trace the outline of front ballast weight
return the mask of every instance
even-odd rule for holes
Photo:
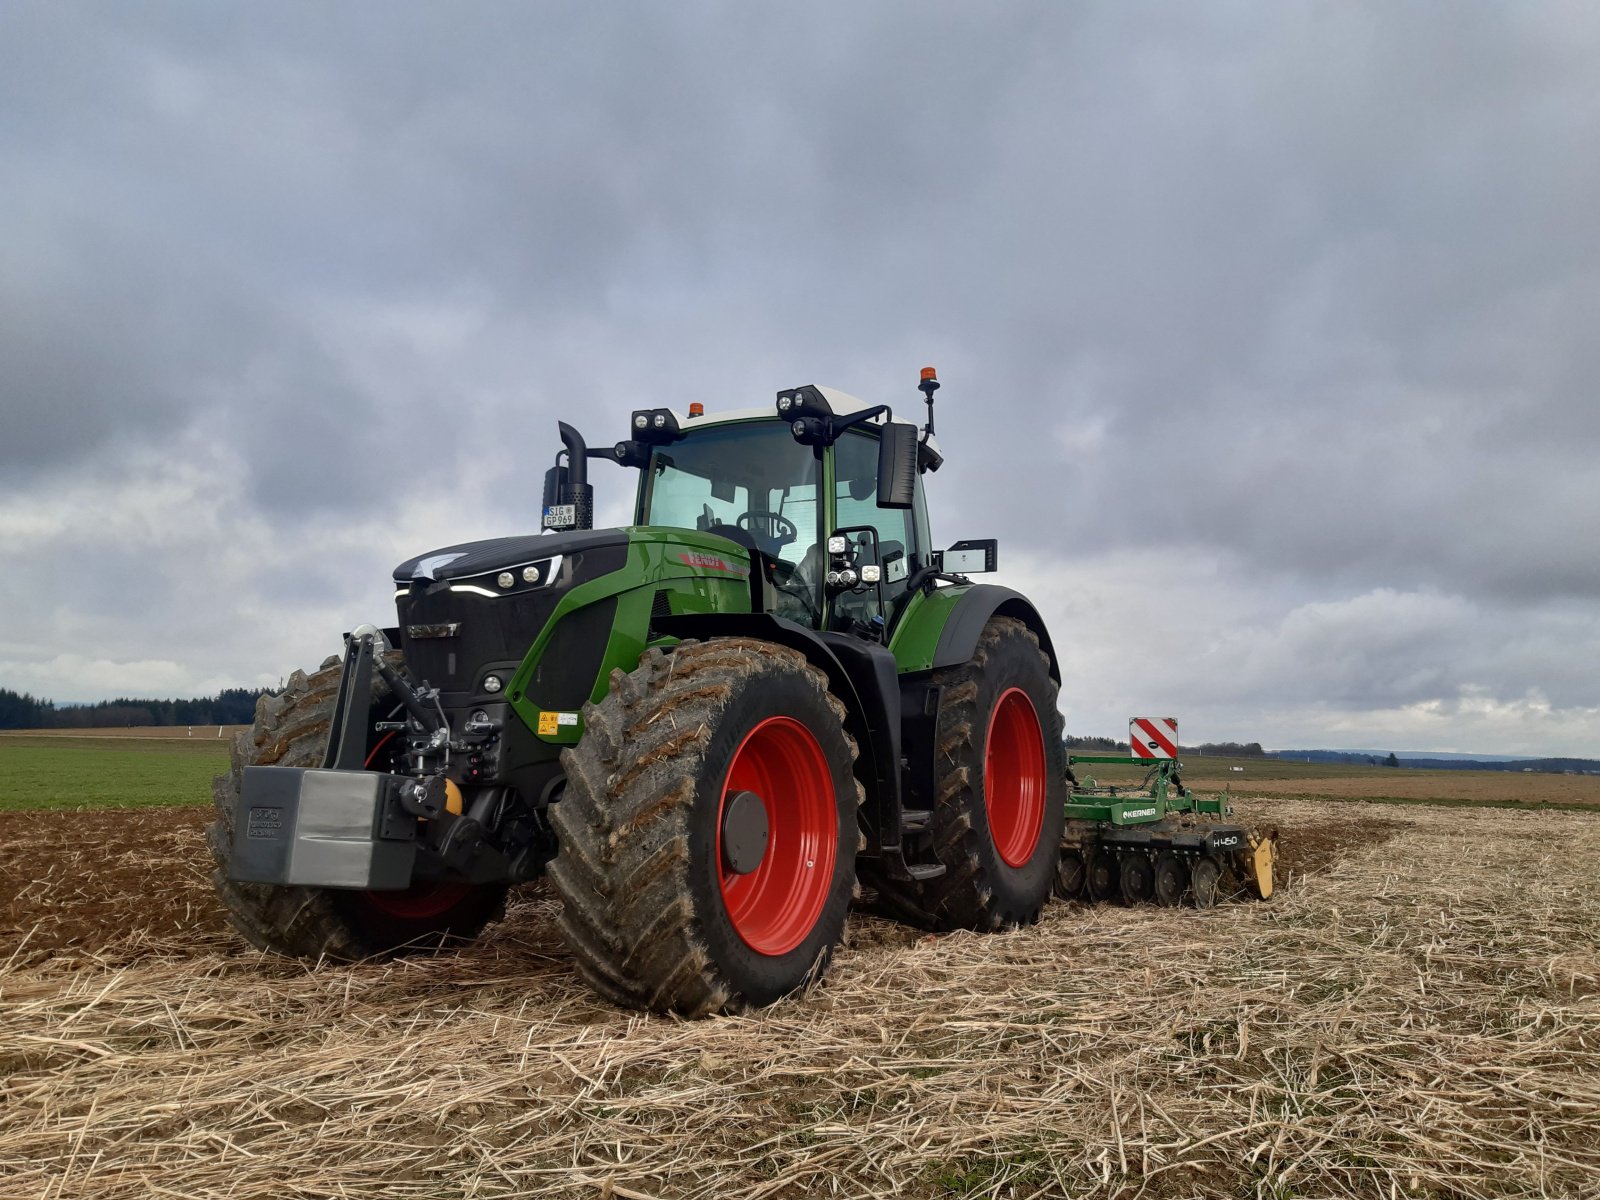
[[[494,728],[466,727],[473,744],[451,738],[448,720],[438,708],[437,693],[425,685],[415,686],[385,660],[391,638],[374,626],[362,626],[347,636],[339,687],[322,767],[244,766],[232,824],[231,878],[242,883],[401,892],[414,883],[422,866],[428,875],[473,884],[521,881],[534,873],[529,862],[510,860],[487,836],[486,826],[496,820],[495,804],[505,796],[486,788],[468,808],[457,785],[443,773],[452,750],[471,752]],[[365,742],[373,729],[397,733],[419,773],[401,775],[374,770]],[[375,675],[382,680],[399,721],[377,721],[372,702]]]
[[[1233,814],[1227,798],[1199,797],[1182,783],[1177,759],[1068,754],[1066,822],[1055,889],[1060,897],[1091,902],[1154,903],[1169,907],[1186,903],[1206,909],[1223,899],[1246,895],[1265,900],[1273,895],[1278,830],[1259,832],[1227,820]],[[1077,779],[1074,766],[1143,766],[1147,771],[1138,786],[1100,785],[1093,778]]]

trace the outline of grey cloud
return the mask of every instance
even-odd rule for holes
[[[560,414],[608,441],[637,399],[762,404],[776,387],[818,381],[913,408],[915,368],[936,362],[946,379],[938,419],[950,462],[932,483],[939,536],[1002,535],[1009,550],[1046,562],[1128,546],[1230,562],[1272,590],[1277,615],[1379,593],[1459,597],[1462,625],[1416,636],[1420,666],[1352,659],[1349,679],[1322,679],[1353,705],[1472,683],[1437,665],[1491,629],[1507,651],[1482,669],[1497,687],[1561,673],[1541,640],[1600,592],[1600,566],[1581,550],[1600,523],[1596,313],[1600,310],[1600,161],[1589,150],[1600,107],[1600,22],[1584,7],[1353,5],[1019,5],[997,13],[951,5],[847,6],[782,13],[715,4],[641,8],[386,5],[383,15],[318,3],[254,10],[171,4],[99,10],[12,5],[0,19],[0,530],[7,498],[110,474],[138,446],[236,464],[229,520],[263,520],[310,555],[339,527],[402,541],[395,498],[473,531],[529,514]],[[1278,660],[1251,677],[1262,706],[1295,686]],[[1516,650],[1519,620],[1539,645]]]
[[[1068,535],[1092,545],[1110,545],[1153,529],[1247,553],[1260,564],[1364,584],[1394,579],[1517,592],[1570,591],[1593,595],[1598,577],[1569,550],[1600,517],[1593,488],[1571,495],[1600,447],[1594,409],[1580,385],[1593,341],[1572,328],[1589,309],[1597,265],[1591,224],[1571,219],[1576,196],[1600,200],[1600,166],[1575,150],[1597,99],[1592,72],[1559,27],[1506,40],[1499,15],[1488,15],[1399,70],[1397,42],[1369,10],[1346,9],[1323,30],[1316,59],[1258,40],[1232,61],[1175,57],[1161,92],[1108,86],[1135,108],[1067,172],[1063,156],[1038,155],[1033,187],[1018,188],[1031,217],[1011,227],[1032,242],[1037,270],[1019,273],[1035,370],[1050,363],[1064,377],[1085,360],[1104,387],[1068,410],[1068,421],[1105,420],[1110,448],[1098,461],[1071,464],[1084,496],[1132,479],[1151,480],[1110,513],[1093,502],[1067,506]],[[1312,67],[1307,88],[1280,97],[1270,62]],[[1038,236],[1059,196],[1071,233],[1052,241]],[[1019,450],[1030,475],[1045,473],[1047,449]],[[1543,326],[1530,315],[1552,307],[1562,316]]]

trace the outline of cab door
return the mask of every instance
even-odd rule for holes
[[[914,506],[909,509],[879,508],[877,503],[878,437],[873,433],[850,429],[834,444],[829,484],[832,494],[828,530],[847,537],[857,567],[878,566],[882,582],[832,594],[828,610],[828,628],[840,628],[852,622],[881,628],[885,640],[908,599],[907,582],[926,561],[929,537],[925,503],[919,475]]]

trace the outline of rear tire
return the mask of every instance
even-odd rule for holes
[[[320,767],[327,742],[342,672],[340,660],[331,657],[311,676],[296,670],[282,694],[260,698],[253,727],[234,741],[230,774],[216,777],[213,787],[215,818],[206,835],[215,865],[213,880],[230,922],[254,947],[290,956],[354,961],[375,956],[429,950],[470,940],[503,915],[506,887],[420,881],[404,891],[366,891],[240,883],[229,878],[234,817],[244,766]],[[388,696],[386,684],[374,679],[374,700]]]
[[[585,735],[562,755],[568,785],[550,812],[561,849],[548,874],[563,904],[560,924],[581,976],[596,992],[621,1005],[693,1016],[770,1003],[821,976],[841,935],[854,888],[862,788],[853,775],[857,746],[843,728],[845,708],[828,690],[825,676],[795,651],[753,638],[723,638],[646,651],[633,673],[614,671],[606,698],[585,708]],[[750,824],[733,829],[755,808],[766,815],[754,840],[765,847],[735,869],[736,841],[749,855]]]
[[[946,869],[944,876],[916,885],[893,884],[898,910],[928,928],[988,931],[1036,922],[1053,889],[1065,819],[1065,766],[1056,683],[1037,636],[1020,620],[997,615],[988,621],[969,662],[934,672],[942,691],[936,735],[936,801],[930,825],[933,853]]]

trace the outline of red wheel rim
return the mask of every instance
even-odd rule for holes
[[[462,900],[469,893],[470,885],[444,881],[422,881],[402,891],[367,890],[360,894],[372,908],[389,916],[405,919],[424,920],[441,916]]]
[[[817,738],[800,722],[788,717],[772,717],[761,722],[748,734],[733,755],[721,795],[716,822],[715,857],[723,903],[731,924],[747,945],[768,956],[787,954],[804,942],[817,923],[830,893],[837,853],[838,819],[831,770]],[[722,832],[725,807],[731,794],[749,791],[761,798],[768,818],[769,838],[764,856],[755,870],[745,875],[732,872],[722,858]]]
[[[995,847],[1003,861],[1014,868],[1024,866],[1034,854],[1042,825],[1046,792],[1046,772],[1043,739],[1037,715],[1031,700],[1021,689],[1012,687],[1001,695],[991,714],[986,743],[984,795],[987,818]]]

